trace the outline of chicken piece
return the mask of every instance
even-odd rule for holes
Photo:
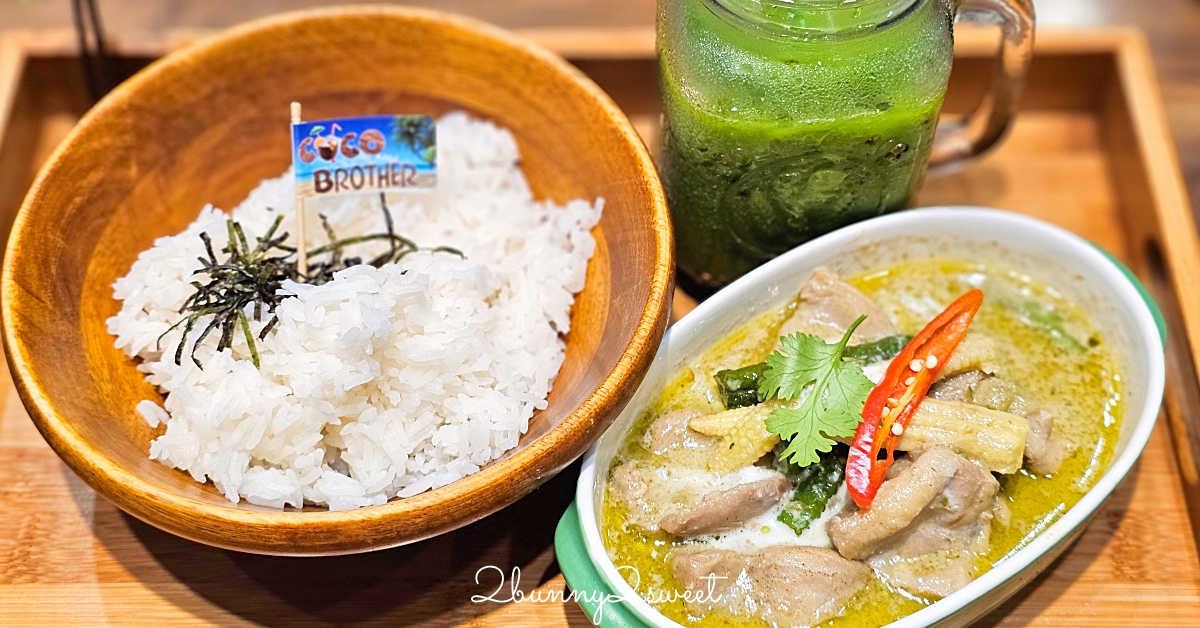
[[[959,468],[961,457],[946,448],[937,447],[923,454],[907,469],[894,478],[884,482],[878,491],[870,509],[853,511],[835,516],[826,527],[834,545],[844,557],[855,560],[864,559],[876,553],[884,546],[894,541],[893,537],[905,530],[946,487]]]
[[[818,624],[839,614],[853,596],[866,585],[869,570],[862,564],[847,560],[831,549],[806,547],[781,547],[760,551],[750,558],[746,573],[758,589],[758,600],[763,608],[762,616],[769,624],[793,626]]]
[[[693,536],[728,531],[742,526],[746,521],[771,509],[788,491],[791,482],[783,475],[776,472],[772,477],[738,485],[730,489],[705,494],[697,506],[681,512],[664,516],[658,523],[660,529],[681,536]]]
[[[981,553],[987,550],[991,523],[995,508],[995,498],[999,491],[999,482],[989,473],[964,458],[955,456],[953,475],[938,496],[930,503],[914,523],[887,545],[891,550],[905,558],[916,557],[952,548]],[[923,454],[914,464],[920,464]]]
[[[631,460],[613,469],[608,483],[609,497],[626,508],[629,522],[648,531],[659,531],[661,521],[668,531],[688,535],[738,527],[745,521],[769,509],[789,490],[790,484],[786,477],[776,471],[760,467],[745,467],[733,473],[720,474],[687,467],[656,466]]]
[[[945,551],[914,559],[907,559],[894,555],[881,554],[866,561],[886,583],[916,596],[928,599],[940,599],[969,584],[974,578],[973,560],[969,554],[951,551]]]
[[[779,437],[767,431],[765,421],[772,411],[781,405],[777,400],[767,403],[724,411],[690,419],[688,426],[692,432],[714,440],[716,444],[708,451],[705,466],[709,471],[728,472],[753,464],[772,450],[779,441]]]
[[[687,430],[689,420],[702,413],[692,410],[676,410],[665,413],[654,421],[647,429],[643,437],[643,446],[656,455],[661,455],[672,449],[685,444],[688,437]]]
[[[1027,440],[1024,454],[1026,467],[1035,474],[1051,474],[1057,471],[1061,465],[1067,453],[1065,443],[1059,438],[1053,434],[1053,416],[1045,410],[1036,410],[1026,415],[1030,425],[1030,430]]]
[[[972,403],[973,389],[979,382],[987,378],[986,374],[978,370],[970,370],[942,379],[931,386],[928,393],[928,397],[940,400],[964,403]]]
[[[927,398],[922,401],[902,435],[897,447],[901,451],[924,451],[939,446],[946,447],[984,466],[987,470],[1007,474],[1014,473],[1021,468],[1030,423],[1023,417],[1014,414],[992,410],[981,406],[955,401],[946,401],[936,398]]]
[[[736,616],[758,618],[772,625],[793,626],[818,624],[838,615],[854,595],[866,585],[870,571],[863,564],[845,559],[831,549],[798,546],[774,546],[748,555],[726,550],[677,551],[670,558],[675,578],[691,593],[688,611],[701,616],[718,609]]]
[[[717,608],[726,608],[735,614],[737,609],[733,593],[739,577],[745,568],[746,556],[740,553],[729,550],[705,549],[701,546],[687,546],[671,553],[669,558],[673,575],[686,591],[690,592],[689,611],[701,615],[706,614]]]
[[[920,596],[944,597],[973,580],[974,557],[987,551],[999,484],[992,475],[976,464],[943,447],[936,447],[920,455],[908,469],[882,484],[870,510],[851,509],[834,517],[827,527],[831,539],[840,553],[847,558],[865,560],[890,584]]]
[[[613,470],[608,484],[611,497],[627,509],[629,522],[648,531],[655,531],[659,529],[658,523],[664,516],[700,505],[706,483],[695,478],[704,476],[704,472],[684,469],[672,477],[668,467],[657,467],[641,464],[637,461],[628,461]]]
[[[991,475],[968,461],[951,480],[939,498],[929,505],[918,521],[897,537],[894,544],[867,558],[867,562],[890,584],[922,597],[942,598],[963,587],[974,579],[975,557],[988,550],[992,522],[996,516],[998,483]]]
[[[1022,414],[1013,410],[1014,403],[1020,398],[1016,395],[1016,385],[996,377],[986,377],[972,387],[970,402],[995,410],[1004,411],[1016,414]]]
[[[1025,408],[1025,402],[1016,393],[1016,385],[977,369],[962,372],[939,380],[930,389],[929,396],[942,400],[969,403],[998,411],[1022,414],[1013,408]]]
[[[815,270],[801,289],[799,304],[796,311],[782,326],[779,333],[782,337],[798,332],[815,335],[829,342],[838,342],[847,329],[859,316],[866,315],[865,319],[856,330],[850,344],[869,342],[900,333],[882,307],[857,289],[840,280],[836,274],[823,267]]]
[[[629,461],[614,469],[610,477],[609,485],[614,491],[622,502],[631,503],[645,497],[648,487],[648,482],[639,464],[635,461]]]
[[[648,499],[651,484],[654,480],[650,471],[642,467],[635,461],[629,461],[613,470],[608,486],[613,498],[627,509],[631,523],[648,530],[657,530],[657,520],[660,515],[657,504]]]
[[[697,410],[675,410],[664,414],[655,420],[647,429],[643,439],[643,446],[654,454],[665,458],[668,463],[690,468],[705,469],[710,459],[718,449],[719,439],[709,437],[689,429],[689,422],[702,413]]]

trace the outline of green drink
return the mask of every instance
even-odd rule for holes
[[[658,41],[663,92],[664,136],[661,169],[676,231],[678,265],[692,280],[712,286],[723,285],[775,256],[807,240],[850,223],[906,207],[922,180],[934,146],[934,133],[952,62],[952,0],[659,0]]]

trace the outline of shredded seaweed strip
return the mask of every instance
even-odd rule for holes
[[[167,334],[182,326],[183,330],[174,357],[175,364],[181,364],[188,337],[203,317],[212,316],[193,343],[190,358],[200,369],[204,366],[196,356],[196,350],[206,337],[215,330],[221,332],[216,351],[228,350],[233,344],[234,334],[240,330],[246,340],[254,366],[260,366],[259,355],[246,310],[252,307],[254,321],[262,321],[264,314],[271,316],[258,334],[258,340],[263,340],[279,321],[274,311],[284,297],[278,293],[285,280],[318,285],[330,282],[338,271],[365,263],[377,268],[396,262],[421,248],[411,240],[395,233],[392,215],[381,192],[380,203],[386,226],[385,231],[339,239],[323,214],[319,217],[330,243],[308,250],[309,262],[304,273],[299,272],[295,248],[284,244],[288,237],[286,232],[275,235],[284,217],[280,214],[262,237],[256,237],[255,247],[250,246],[241,224],[234,219],[227,219],[228,245],[220,251],[229,255],[224,261],[218,260],[208,232],[200,233],[208,257],[198,258],[203,267],[195,274],[208,276],[208,282],[192,281],[195,291],[184,303],[178,312],[185,316],[158,337],[158,345]],[[386,241],[389,249],[367,261],[359,257],[346,255],[346,247],[372,241]],[[440,246],[429,250],[463,256],[462,252],[450,247]]]

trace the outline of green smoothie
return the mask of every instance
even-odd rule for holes
[[[949,72],[952,50],[949,0],[797,0],[793,5],[776,0],[660,0],[659,53],[663,89],[664,139],[660,165],[676,232],[678,266],[694,280],[712,286],[722,286],[765,261],[805,241],[849,223],[905,207],[922,180]]]

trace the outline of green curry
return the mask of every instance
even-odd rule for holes
[[[989,549],[975,557],[974,577],[1025,545],[1068,510],[1092,487],[1108,464],[1119,432],[1122,411],[1121,380],[1104,340],[1075,305],[1064,299],[1054,288],[1000,264],[944,259],[909,261],[849,278],[845,281],[879,303],[902,333],[915,334],[955,297],[974,287],[982,288],[986,298],[970,329],[995,340],[995,372],[1056,417],[1054,430],[1067,444],[1067,455],[1056,473],[1038,476],[1025,469],[1000,477],[1000,498],[1008,503],[1009,519],[992,523]],[[797,301],[753,319],[713,345],[672,383],[631,430],[611,469],[632,460],[656,464],[642,437],[653,421],[668,412],[686,408],[715,412],[725,408],[712,376],[718,370],[739,368],[763,360],[776,344],[781,326],[797,308]],[[703,539],[686,538],[633,525],[630,512],[614,495],[611,481],[603,505],[602,534],[614,564],[636,568],[637,576],[625,570],[630,583],[666,616],[687,626],[767,626],[764,620],[717,611],[691,615],[683,599],[673,599],[669,592],[683,590],[671,570],[669,556],[676,548],[705,543]],[[874,575],[825,626],[880,626],[912,613],[937,600],[918,596],[890,586]]]

